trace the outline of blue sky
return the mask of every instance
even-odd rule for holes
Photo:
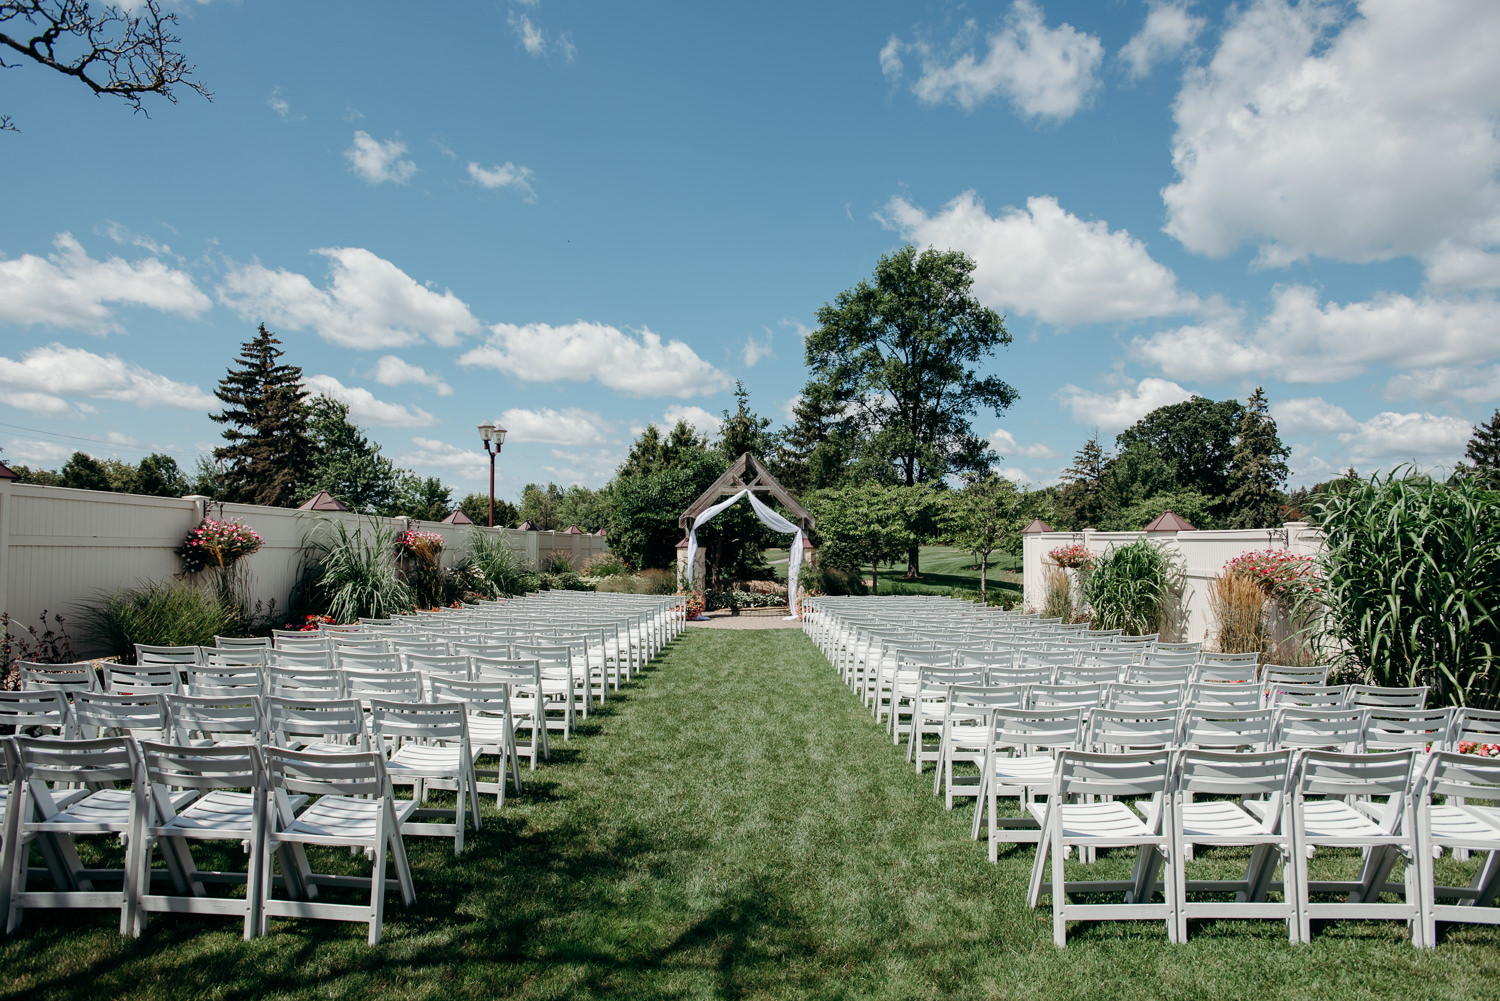
[[[1107,439],[1152,408],[1198,394],[1223,399],[1266,386],[1299,484],[1408,461],[1450,466],[1500,399],[1500,5],[1490,0],[1143,2],[632,4],[531,0],[416,7],[406,2],[179,2],[181,46],[215,100],[148,101],[149,119],[39,67],[6,70],[0,108],[23,131],[0,136],[6,207],[0,227],[0,442],[7,460],[56,467],[76,448],[132,460],[159,449],[190,468],[219,441],[211,391],[259,321],[276,331],[314,389],[341,397],[390,457],[466,492],[484,489],[488,469],[474,426],[487,418],[509,427],[496,493],[513,498],[529,480],[605,484],[640,427],[682,416],[709,428],[742,378],[757,410],[782,422],[806,378],[801,340],[820,306],[871,272],[878,256],[907,241],[970,253],[980,299],[1005,314],[1015,341],[991,363],[1022,395],[1009,413],[978,417],[1018,482],[1050,483],[1095,428]]]

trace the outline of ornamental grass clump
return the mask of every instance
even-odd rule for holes
[[[359,525],[351,533],[343,521],[325,520],[312,534],[305,547],[310,565],[310,602],[342,624],[352,623],[361,617],[383,618],[412,611],[416,600],[412,587],[402,576],[393,559],[394,537],[392,532],[375,524]]]
[[[96,604],[82,608],[80,614],[85,635],[92,645],[127,663],[135,663],[135,644],[173,646],[213,646],[215,635],[236,635],[244,629],[244,618],[238,603],[220,591],[179,578],[156,581],[143,581],[134,586],[103,595]]]
[[[492,589],[492,596],[504,597],[521,595],[537,589],[537,579],[520,558],[508,547],[502,534],[485,532],[476,528],[470,531],[467,541],[470,561],[482,573]]]
[[[1408,467],[1367,481],[1350,481],[1320,499],[1313,511],[1327,542],[1321,562],[1324,586],[1307,601],[1318,612],[1317,647],[1331,652],[1347,674],[1372,684],[1394,686],[1430,685],[1434,704],[1459,704],[1500,709],[1500,674],[1495,663],[1500,641],[1500,494],[1469,477],[1441,483]]]
[[[1084,597],[1092,611],[1092,626],[1101,629],[1122,629],[1125,635],[1140,635],[1163,631],[1163,622],[1180,600],[1184,572],[1179,559],[1145,538],[1129,543],[1111,547],[1098,557],[1083,583]]]
[[[1043,571],[1045,582],[1045,597],[1041,612],[1043,618],[1059,618],[1064,622],[1074,622],[1075,609],[1070,578],[1062,568],[1044,566]]]
[[[1266,643],[1265,594],[1255,581],[1241,574],[1225,572],[1211,579],[1208,584],[1210,605],[1217,627],[1217,650],[1226,653],[1263,653]]]

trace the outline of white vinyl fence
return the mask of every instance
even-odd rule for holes
[[[1099,532],[1095,531],[1038,533],[1025,536],[1023,545],[1024,605],[1031,610],[1039,610],[1046,600],[1046,567],[1055,565],[1047,553],[1056,548],[1080,543],[1097,556],[1113,546],[1128,543],[1144,537],[1179,554],[1186,568],[1183,608],[1185,614],[1173,639],[1204,642],[1211,649],[1217,628],[1209,602],[1208,581],[1220,573],[1224,564],[1244,552],[1260,550],[1287,550],[1304,556],[1316,556],[1323,551],[1323,535],[1304,522],[1290,522],[1276,529],[1164,532]]]
[[[176,549],[205,516],[242,522],[255,529],[265,540],[261,549],[247,560],[249,603],[274,601],[285,609],[289,592],[298,577],[304,540],[323,520],[340,519],[351,529],[361,522],[374,522],[397,531],[416,528],[445,536],[445,566],[463,555],[468,534],[477,528],[399,518],[384,519],[339,512],[317,512],[213,502],[201,497],[164,498],[41,486],[0,479],[0,611],[8,611],[21,626],[35,625],[44,611],[73,619],[79,606],[93,602],[100,595],[150,579],[166,579],[182,570]],[[608,551],[607,540],[601,536],[482,528],[477,531],[501,533],[512,551],[534,567],[561,558],[578,569],[593,555]],[[68,630],[76,646],[80,646],[78,630]]]

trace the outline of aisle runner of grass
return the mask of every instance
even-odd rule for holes
[[[276,921],[270,937],[244,944],[229,923],[156,916],[142,941],[121,940],[111,915],[30,914],[20,935],[0,946],[0,979],[7,996],[180,998],[341,997],[420,998],[1247,998],[1492,998],[1500,972],[1500,933],[1459,927],[1434,954],[1419,954],[1389,925],[1332,925],[1311,946],[1292,950],[1272,923],[1222,923],[1200,927],[1186,947],[1168,948],[1161,925],[1078,926],[1065,953],[1051,946],[1049,913],[1024,906],[1031,849],[1009,851],[995,867],[968,836],[968,808],[949,814],[829,669],[800,631],[688,632],[640,680],[582,728],[499,814],[487,803],[484,828],[457,862],[446,840],[407,839],[421,900],[413,912],[388,897],[386,941],[368,950],[362,926]]]

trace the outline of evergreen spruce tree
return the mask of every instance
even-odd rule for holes
[[[1269,415],[1263,387],[1258,387],[1247,401],[1236,432],[1236,442],[1230,465],[1229,528],[1270,528],[1279,523],[1286,498],[1283,490],[1288,474],[1287,458],[1291,452],[1279,439],[1275,420]]]
[[[1058,497],[1059,512],[1073,530],[1098,527],[1106,512],[1106,499],[1103,481],[1110,459],[1102,448],[1096,431],[1075,455],[1072,465],[1062,473],[1063,486]]]
[[[1492,486],[1500,486],[1500,408],[1489,420],[1475,427],[1466,449],[1466,456],[1473,465],[1475,475],[1483,479]]]
[[[278,339],[261,324],[255,337],[243,345],[237,363],[220,382],[215,394],[226,405],[221,413],[209,415],[212,420],[227,425],[222,434],[228,444],[214,450],[214,457],[224,464],[223,500],[271,506],[294,506],[305,498],[301,496],[316,458],[316,450],[308,434],[308,413],[300,368],[282,363]]]

